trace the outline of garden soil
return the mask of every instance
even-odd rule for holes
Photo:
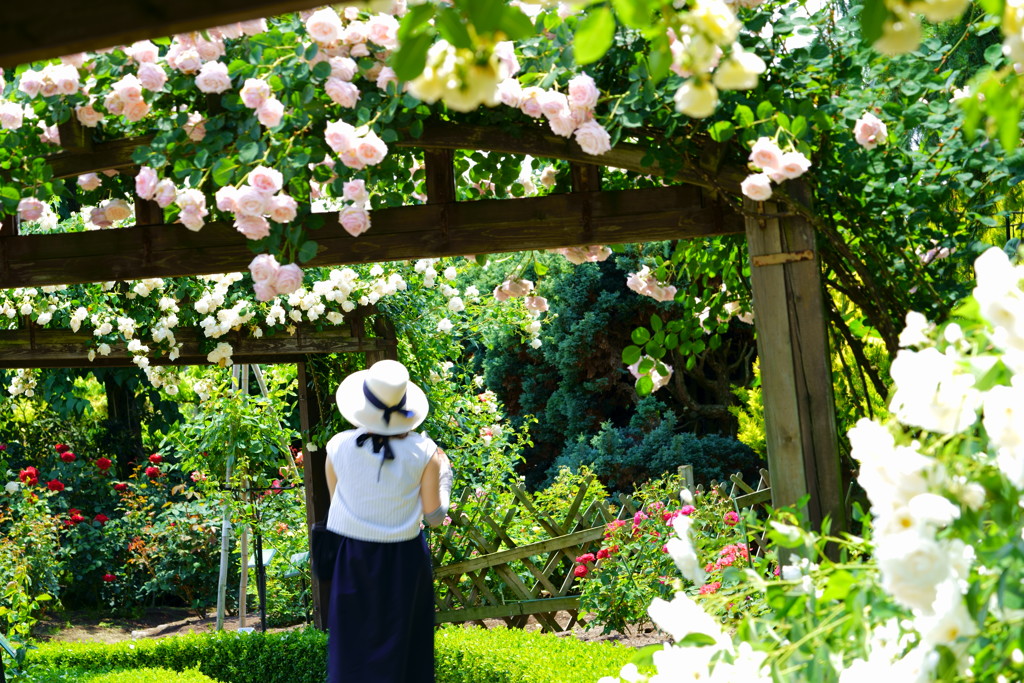
[[[96,612],[72,612],[41,620],[37,626],[35,636],[42,641],[73,642],[114,642],[145,638],[157,638],[182,634],[215,631],[216,620],[214,616],[200,616],[190,610],[171,608],[149,608],[138,617],[118,617]],[[601,634],[600,628],[586,629],[580,624],[557,635],[591,642],[606,641],[618,642],[631,647],[641,647],[666,641],[667,637],[649,623],[629,633]],[[238,617],[225,618],[225,630],[236,630],[240,627]],[[259,616],[257,612],[254,620],[251,613],[246,626],[259,628]],[[524,630],[539,631],[541,626],[531,618]],[[303,623],[287,627],[267,629],[271,632],[303,628]],[[485,620],[486,627],[504,626],[501,619]],[[560,621],[565,622],[566,615],[561,615]]]

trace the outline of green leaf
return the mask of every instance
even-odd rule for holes
[[[441,8],[438,12],[434,22],[441,35],[454,47],[459,48],[472,49],[474,45],[465,23],[459,13],[451,8]]]
[[[539,261],[534,261],[533,268],[537,276],[542,276],[548,272],[548,267],[543,263]]]
[[[434,39],[433,32],[423,32],[415,35],[401,43],[400,48],[390,57],[390,63],[400,81],[410,81],[421,74],[426,64],[427,53]]]
[[[753,110],[749,107],[745,105],[738,105],[735,110],[733,117],[737,126],[742,127],[750,126],[754,122],[755,118]]]
[[[503,16],[503,8],[506,4],[501,0],[456,0],[455,5],[465,12],[478,34],[488,34],[493,32],[498,26]]]
[[[716,642],[712,636],[702,633],[690,633],[677,642],[677,646],[685,647],[690,646],[707,646],[714,645]]]
[[[332,70],[329,62],[323,61],[316,64],[312,69],[312,75],[318,79],[327,79],[330,75]]]
[[[867,44],[872,44],[881,37],[882,33],[883,24],[889,13],[886,7],[884,0],[865,0],[863,8],[860,15],[861,33],[864,40]]]
[[[303,243],[298,252],[298,259],[300,263],[305,263],[312,259],[316,256],[318,249],[318,244],[313,240]]]
[[[429,20],[433,17],[435,10],[435,5],[431,3],[424,3],[411,6],[406,14],[402,19],[398,33],[399,42],[403,44],[408,40],[411,35],[420,33],[421,29],[429,31]]]
[[[663,326],[663,322],[660,317],[656,314],[651,314],[651,326],[654,332],[658,333],[662,330]]]
[[[219,186],[224,186],[232,184],[235,171],[238,167],[232,157],[221,157],[214,164],[211,170],[211,175],[215,183]]]
[[[709,133],[712,139],[717,142],[723,142],[733,137],[735,129],[732,123],[728,121],[715,121],[709,128]]]
[[[515,41],[520,40],[524,40],[535,34],[535,28],[533,22],[517,7],[506,5],[502,14],[502,18],[498,28],[507,35],[508,39]]]
[[[625,347],[622,352],[622,360],[625,365],[633,365],[639,361],[641,354],[641,349],[637,346],[631,345]]]
[[[648,375],[644,375],[637,380],[635,384],[635,389],[640,396],[647,396],[653,391],[653,379]]]
[[[650,339],[650,334],[647,329],[643,327],[640,327],[633,330],[631,336],[634,343],[638,345],[645,345]]]
[[[766,100],[759,103],[757,107],[757,119],[767,119],[772,117],[775,112],[775,107],[770,101]]]
[[[260,153],[260,148],[258,144],[254,142],[249,142],[239,147],[239,160],[243,163],[250,163],[255,160]]]
[[[601,6],[587,12],[577,26],[573,44],[576,63],[582,65],[592,63],[603,57],[612,45],[615,31],[615,18],[609,6]]]
[[[625,25],[629,27],[641,30],[649,28],[653,25],[655,13],[645,0],[612,0],[612,5],[619,20]]]

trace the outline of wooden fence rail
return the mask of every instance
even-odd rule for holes
[[[599,549],[609,521],[631,518],[639,509],[632,497],[620,493],[614,508],[604,499],[595,499],[584,506],[593,476],[582,481],[561,517],[538,509],[537,501],[521,487],[514,485],[500,501],[480,500],[472,489],[463,490],[453,506],[450,525],[430,534],[437,586],[435,623],[473,622],[486,627],[486,619],[500,619],[509,627],[522,628],[532,616],[545,631],[563,632],[578,622],[579,597],[573,572],[576,556]],[[721,483],[710,484],[724,494],[731,483],[729,494],[742,508],[770,501],[771,494],[766,470],[761,470],[759,483],[752,489],[738,474]],[[693,487],[692,469],[684,466],[680,472],[683,484],[699,497],[704,487]],[[549,538],[518,544],[515,538],[545,536]]]

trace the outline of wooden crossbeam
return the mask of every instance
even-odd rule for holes
[[[320,252],[307,265],[324,266],[588,245],[669,240],[744,232],[742,218],[728,208],[711,202],[694,186],[675,186],[649,189],[560,194],[529,198],[460,202],[387,208],[373,211],[371,229],[356,239],[346,234],[332,214],[325,226],[314,233]],[[0,236],[0,288],[22,287],[244,271],[254,256],[246,239],[227,223],[212,223],[195,233],[180,225],[157,225],[66,234]],[[581,217],[589,207],[590,231],[583,229]],[[446,216],[447,236],[438,228]]]
[[[246,20],[272,16],[315,7],[324,3],[311,0],[178,0],[171,2],[128,0],[50,0],[44,11],[32,3],[6,0],[0,3],[0,67],[12,68],[18,65],[84,51],[90,51],[140,40],[205,29]]]
[[[81,330],[77,333],[66,330],[36,329],[0,331],[0,368],[103,367],[123,367],[132,365],[132,355],[123,344],[113,345],[109,356],[97,356],[91,363],[86,356],[88,343],[93,338],[90,331]],[[212,341],[227,341],[233,345],[233,363],[241,364],[301,362],[306,355],[328,353],[382,351],[397,345],[394,339],[365,337],[354,334],[348,323],[322,330],[300,327],[295,335],[281,334],[256,338],[237,332]],[[201,346],[204,339],[201,332],[194,328],[175,330],[177,340],[184,345],[176,361],[170,361],[164,356],[152,355],[150,360],[151,365],[210,365]]]

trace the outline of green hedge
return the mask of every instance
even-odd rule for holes
[[[165,682],[182,683],[217,683],[216,680],[194,669],[179,672],[165,668],[143,668],[145,669],[125,670],[106,673],[96,674],[82,680],[82,683],[161,683]]]
[[[62,681],[70,670],[93,672],[154,667],[183,671],[196,667],[205,675],[224,683],[324,683],[326,676],[326,634],[312,629],[279,633],[240,635],[234,632],[183,635],[158,639],[117,643],[45,643],[29,653],[27,663],[35,681],[49,681],[45,672],[63,672]],[[632,659],[635,650],[612,643],[587,643],[571,638],[499,628],[490,630],[473,627],[445,626],[435,634],[436,674],[438,683],[560,683],[573,680],[594,680],[615,672]],[[125,678],[75,679],[92,683],[155,683],[161,680],[201,681],[206,679],[166,679],[151,676],[137,679]]]

